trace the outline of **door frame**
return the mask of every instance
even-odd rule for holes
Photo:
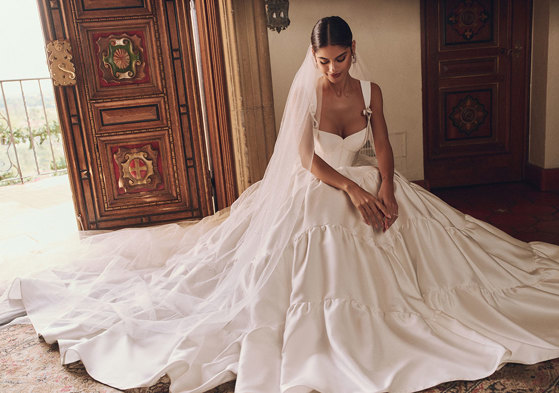
[[[218,211],[232,204],[238,196],[231,122],[228,101],[226,70],[223,50],[224,46],[221,30],[221,20],[219,10],[219,5],[217,1],[195,1],[198,29],[200,40],[202,71],[207,119],[208,123],[209,144],[213,170],[212,179],[216,197],[215,205]]]

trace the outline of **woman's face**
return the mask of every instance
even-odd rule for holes
[[[352,49],[355,45],[354,41],[351,48],[337,45],[331,45],[320,48],[314,54],[318,68],[331,83],[337,84],[345,80],[347,76],[352,63]]]

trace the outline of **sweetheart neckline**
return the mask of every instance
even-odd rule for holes
[[[361,130],[353,133],[345,137],[343,137],[338,134],[321,130],[317,128],[314,129],[324,134],[329,134],[339,138],[343,141],[355,135],[367,130],[367,127],[366,127]]]

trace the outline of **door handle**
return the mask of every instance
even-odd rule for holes
[[[499,52],[501,53],[499,54],[503,54],[510,57],[511,56],[517,57],[520,56],[521,51],[522,53],[523,48],[521,45],[517,45],[513,48],[500,48]]]
[[[509,52],[509,56],[512,55],[516,57],[520,56],[521,52],[522,52],[523,48],[522,46],[517,44],[513,49],[509,49],[510,53]]]
[[[54,86],[71,86],[76,85],[76,76],[74,64],[72,62],[72,51],[70,43],[68,40],[55,40],[47,43],[46,47],[49,69]]]

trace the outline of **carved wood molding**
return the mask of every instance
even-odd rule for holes
[[[204,88],[205,92],[212,164],[214,169],[214,175],[218,210],[231,205],[238,195],[237,190],[237,181],[235,177],[234,158],[229,113],[227,82],[223,50],[219,4],[215,1],[195,1],[200,40],[202,68],[208,71],[203,73]]]

